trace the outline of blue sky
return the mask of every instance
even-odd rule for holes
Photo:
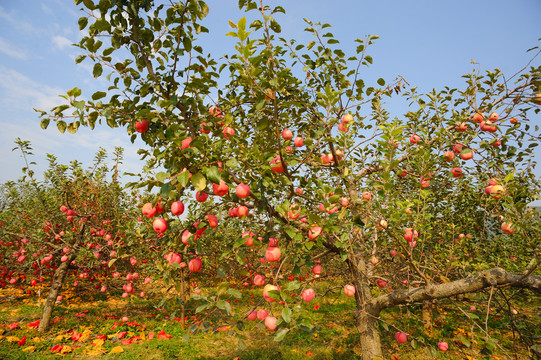
[[[300,0],[280,1],[275,0],[268,3],[282,5],[288,13],[279,17],[283,37],[296,39],[306,42],[312,40],[303,31],[305,24],[302,18],[329,23],[334,26],[330,30],[341,43],[341,47],[346,53],[353,54],[353,40],[372,33],[381,37],[371,51],[375,64],[362,74],[369,79],[384,78],[391,81],[399,74],[423,91],[464,85],[460,76],[473,70],[472,59],[479,63],[483,71],[498,67],[508,74],[514,73],[526,65],[532,55],[525,50],[540,44],[538,40],[541,36],[541,0],[451,1],[423,0],[401,1]],[[0,183],[18,178],[23,162],[18,153],[12,151],[14,138],[20,137],[33,143],[38,174],[46,167],[45,154],[54,153],[63,164],[76,159],[89,165],[99,146],[111,151],[116,145],[126,148],[124,171],[138,172],[143,164],[135,153],[142,143],[131,144],[124,130],[98,126],[94,131],[82,128],[76,135],[60,134],[54,125],[45,131],[40,128],[37,114],[31,109],[38,108],[46,110],[62,102],[57,96],[76,86],[81,88],[86,96],[108,85],[106,79],[93,79],[90,63],[75,64],[74,60],[80,53],[78,48],[70,46],[82,37],[77,25],[77,20],[81,14],[71,0],[44,0],[40,1],[0,1],[0,152],[5,155],[0,158]],[[237,0],[209,0],[210,13],[205,25],[211,30],[210,35],[203,35],[204,47],[215,54],[232,53],[234,39],[224,36],[229,30],[228,20],[236,21],[244,15],[238,11]],[[400,109],[390,109],[393,117],[401,115]],[[531,119],[541,125],[541,119]]]

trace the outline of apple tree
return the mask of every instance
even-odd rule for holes
[[[124,298],[136,293],[137,283],[144,283],[142,272],[148,272],[147,267],[149,252],[143,237],[138,234],[143,226],[137,224],[137,216],[140,210],[136,207],[135,194],[125,193],[119,182],[118,168],[122,161],[122,148],[116,148],[114,155],[114,166],[111,172],[105,162],[107,155],[103,149],[97,152],[93,166],[87,169],[83,168],[81,163],[75,161],[68,165],[59,164],[55,156],[48,154],[49,166],[40,182],[36,179],[30,159],[32,149],[29,142],[17,139],[15,150],[21,152],[26,165],[23,169],[24,176],[17,181],[11,181],[3,185],[0,235],[2,256],[1,287],[13,286],[38,295],[41,301],[41,292],[48,292],[39,324],[39,331],[46,331],[49,326],[52,312],[56,302],[62,301],[62,288],[66,289],[68,280],[74,278],[73,289],[95,287],[97,291],[106,292],[124,286]],[[136,296],[144,296],[144,292],[138,292]],[[121,273],[126,280],[120,280]]]
[[[344,292],[356,300],[355,317],[363,359],[382,358],[380,313],[392,307],[431,302],[461,294],[510,288],[526,288],[539,292],[540,216],[526,206],[541,189],[533,173],[541,83],[541,67],[534,66],[508,78],[499,70],[466,74],[464,87],[421,94],[400,77],[388,83],[383,77],[370,84],[362,76],[374,61],[368,52],[378,36],[357,39],[355,54],[344,54],[327,24],[307,22],[306,31],[314,36],[307,45],[280,37],[281,27],[276,18],[286,10],[251,0],[238,1],[247,16],[232,22],[228,35],[238,39],[234,54],[227,54],[221,64],[198,44],[198,35],[208,31],[203,21],[210,8],[202,1],[189,0],[163,5],[150,1],[111,2],[77,1],[85,12],[78,24],[89,33],[78,44],[84,53],[76,60],[93,62],[95,77],[106,76],[111,86],[84,99],[78,87],[65,94],[67,103],[41,114],[43,128],[55,121],[60,131],[76,132],[79,126],[93,127],[98,123],[125,128],[132,141],[138,136],[148,145],[139,152],[158,172],[154,178],[131,183],[136,187],[158,188],[166,209],[178,200],[189,209],[185,218],[166,214],[156,218],[154,230],[163,235],[164,256],[171,251],[184,254],[196,261],[193,270],[225,258],[242,262],[254,249],[264,265],[253,266],[268,275],[256,285],[266,284],[263,295],[274,316],[268,315],[264,323],[281,338],[293,328],[311,328],[303,316],[303,304],[322,292],[311,289],[313,277],[286,285],[285,279],[312,271],[316,277],[330,262]],[[220,248],[219,260],[206,251],[204,239],[213,239],[212,229],[218,222],[239,229],[234,242]],[[406,114],[391,115],[385,104],[396,99],[409,103]],[[208,309],[221,303],[198,295],[192,297]],[[406,342],[407,330],[397,326],[396,341]]]

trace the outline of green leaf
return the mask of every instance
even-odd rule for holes
[[[57,127],[60,132],[63,133],[65,132],[67,126],[65,122],[63,120],[59,120],[58,122],[57,120]]]
[[[94,78],[98,78],[102,74],[103,70],[101,63],[96,63],[94,66],[93,70],[93,74]]]
[[[106,96],[106,92],[97,91],[99,92],[95,92],[92,96],[92,99],[95,101],[100,99]]]
[[[219,184],[221,179],[219,168],[215,166],[211,166],[213,167],[207,168],[206,174],[208,179],[212,182],[216,184]]]
[[[188,37],[184,37],[183,40],[184,49],[189,52],[192,50],[192,42],[190,38]]]
[[[50,122],[50,119],[48,118],[43,118],[45,119],[41,119],[40,125],[42,129],[46,130]]]
[[[82,30],[87,26],[88,22],[88,18],[86,17],[82,17],[78,19],[79,30]]]
[[[117,258],[113,258],[115,259],[111,259],[108,263],[108,267],[110,267],[119,259]]]
[[[282,311],[282,318],[283,318],[285,322],[290,323],[291,319],[292,311],[290,308],[284,308]]]
[[[204,304],[199,306],[198,306],[195,311],[195,313],[198,313],[209,308],[209,304]]]
[[[242,293],[239,291],[235,289],[231,288],[230,287],[226,293],[238,299],[240,299],[242,297]]]
[[[205,189],[206,187],[206,179],[202,173],[200,172],[197,173],[193,175],[192,174],[191,182],[195,189],[199,191],[201,191]]]
[[[273,340],[276,342],[278,342],[282,341],[285,337],[286,334],[288,333],[289,329],[283,329],[279,330]]]
[[[160,172],[156,174],[156,179],[161,183],[163,183],[166,179],[170,177],[170,174],[165,172]]]
[[[177,180],[182,187],[185,188],[189,181],[189,175],[190,175],[189,171],[184,171],[177,176]]]
[[[300,288],[300,282],[296,280],[295,281],[289,282],[287,289],[288,291],[292,291],[296,290]]]
[[[68,124],[67,129],[69,133],[74,134],[77,132],[79,126],[79,122],[77,121],[78,122],[73,122]]]
[[[383,78],[379,78],[377,81],[377,82],[380,86],[384,86],[385,84],[385,80]]]

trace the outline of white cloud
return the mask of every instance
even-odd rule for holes
[[[39,34],[42,32],[37,29],[30,23],[22,20],[16,17],[14,13],[7,13],[0,5],[0,18],[8,21],[15,29],[31,34]]]
[[[57,35],[52,38],[52,41],[57,48],[61,50],[62,50],[67,47],[70,47],[73,43],[72,41],[65,37],[58,35]]]
[[[1,52],[11,57],[21,60],[25,60],[29,57],[28,56],[25,52],[19,49],[18,49],[10,43],[1,37],[0,38],[0,52]]]
[[[4,90],[0,99],[0,105],[7,108],[14,109],[27,109],[37,108],[47,110],[60,104],[60,99],[58,95],[66,92],[59,88],[55,88],[45,85],[36,82],[24,75],[12,69],[0,66],[0,89]]]

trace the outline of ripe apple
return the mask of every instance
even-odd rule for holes
[[[462,132],[466,131],[468,128],[467,124],[464,122],[460,122],[462,123],[458,123],[456,127],[457,131]]]
[[[264,319],[268,316],[268,312],[265,309],[261,309],[257,311],[257,319],[261,321],[266,320]]]
[[[263,296],[267,302],[274,302],[275,300],[275,299],[269,296],[269,292],[272,291],[278,291],[280,290],[278,286],[275,286],[271,284],[267,284],[263,289]]]
[[[473,158],[473,150],[469,149],[468,149],[461,151],[460,157],[464,160],[468,160]]]
[[[322,272],[322,266],[318,264],[316,265],[312,268],[312,273],[316,275],[320,275]]]
[[[518,119],[516,118],[511,118],[510,121],[511,124],[516,124],[518,123]]]
[[[208,194],[204,192],[200,191],[199,190],[196,194],[196,200],[199,202],[205,202],[208,198]]]
[[[305,302],[309,302],[313,300],[315,297],[315,292],[313,289],[309,288],[310,289],[305,289],[302,293],[302,298]]]
[[[176,201],[171,204],[171,211],[173,215],[177,216],[182,215],[185,209],[184,204],[180,201]]]
[[[496,113],[494,112],[490,114],[489,119],[489,120],[493,122],[499,120],[499,115]]]
[[[378,287],[383,288],[385,288],[387,286],[387,282],[383,280],[379,279],[378,278],[377,283]]]
[[[297,188],[295,191],[296,194],[300,196],[301,195],[303,195],[303,189],[301,188]]]
[[[242,238],[245,239],[245,245],[249,246],[247,247],[252,247],[254,244],[253,240],[254,240],[255,235],[253,232],[247,231],[242,233]]]
[[[60,211],[65,213],[68,209],[65,205],[63,205],[60,207]]]
[[[237,208],[238,212],[238,216],[241,217],[247,216],[249,213],[249,209],[245,206],[242,205]]]
[[[167,223],[165,219],[161,218],[156,218],[153,222],[153,228],[156,232],[160,234],[165,232],[167,229]]]
[[[280,174],[284,172],[285,169],[284,169],[280,156],[278,155],[272,160],[270,162],[271,167],[272,171],[273,171]]]
[[[310,228],[309,233],[309,239],[312,240],[313,240],[320,236],[321,232],[322,232],[322,228],[318,226],[314,226]]]
[[[271,316],[267,316],[264,321],[267,328],[272,331],[276,329],[277,325],[277,320],[275,317]]]
[[[372,199],[371,198],[371,193],[369,192],[363,192],[362,195],[363,199],[368,200]]]
[[[333,161],[333,157],[332,154],[322,154],[320,157],[323,164],[328,164],[332,162]]]
[[[187,138],[183,140],[181,146],[181,150],[186,150],[184,149],[189,148],[191,143],[193,139],[191,138]]]
[[[403,332],[397,332],[396,331],[395,338],[398,343],[405,343],[407,340],[407,335]]]
[[[143,120],[141,121],[137,121],[135,124],[135,130],[139,133],[143,133],[147,131],[149,127],[149,123],[147,120]]]
[[[348,284],[344,286],[344,292],[347,296],[351,297],[354,296],[355,292],[355,287],[352,285]]]
[[[227,141],[228,140],[230,139],[230,135],[231,137],[235,134],[235,130],[233,128],[225,126],[223,130],[224,137]]]
[[[251,321],[255,321],[257,318],[257,311],[253,310],[248,314],[247,319]]]
[[[61,302],[63,300],[63,296],[62,295],[58,295],[56,299],[57,302]]]
[[[142,298],[146,296],[146,293],[143,291],[141,291],[139,295],[141,296],[139,297],[143,297]]]
[[[280,248],[276,247],[268,247],[265,252],[265,257],[268,262],[275,262],[279,260],[281,255],[281,251]]]
[[[137,258],[135,257],[131,257],[130,259],[130,263],[133,267],[134,266],[137,264]]]
[[[68,260],[68,256],[64,255],[61,257],[61,262],[66,262]]]
[[[419,142],[420,138],[418,135],[414,134],[413,133],[410,137],[410,142],[414,144],[417,144]]]
[[[344,197],[339,200],[340,204],[344,207],[347,207],[349,204],[349,199],[346,197]]]
[[[236,188],[236,194],[240,199],[244,199],[248,197],[250,194],[250,188],[248,185],[240,183]]]
[[[218,223],[218,220],[216,216],[211,214],[205,216],[208,222],[210,227],[213,228],[217,227]]]
[[[461,168],[457,167],[456,167],[452,169],[451,172],[454,178],[459,178],[463,176],[463,172]]]
[[[345,133],[349,132],[349,127],[345,122],[344,124],[343,122],[338,124],[338,130],[342,132],[346,132]]]
[[[147,203],[143,205],[142,209],[142,213],[144,217],[150,218],[154,216],[156,214],[157,210],[152,204],[153,203]]]
[[[288,211],[287,215],[290,219],[295,220],[301,215],[301,209],[299,205],[295,204],[291,204],[290,209],[292,209]]]
[[[453,160],[454,160],[455,156],[454,152],[450,151],[446,151],[443,156],[445,161],[449,162]]]
[[[491,187],[490,194],[493,198],[498,199],[505,195],[506,192],[504,187],[500,185],[495,185]]]
[[[453,152],[458,154],[459,153],[462,151],[463,145],[461,144],[455,144],[453,147]]]
[[[265,276],[261,275],[255,275],[253,281],[254,285],[259,286],[263,286],[265,283]]]
[[[501,225],[501,230],[506,234],[510,235],[514,233],[515,231],[513,223],[511,223],[503,222]]]
[[[200,272],[202,267],[202,262],[200,258],[194,258],[189,261],[188,266],[191,272]]]
[[[288,129],[284,129],[282,132],[282,136],[284,140],[291,140],[293,136],[292,131]]]
[[[407,228],[405,231],[404,238],[406,241],[411,242],[416,238],[418,237],[418,233],[417,231],[412,229],[413,228]]]
[[[438,347],[440,351],[447,351],[449,347],[448,343],[443,341],[439,341],[441,342],[438,342]]]
[[[107,289],[106,286],[101,286],[100,291],[102,292],[106,292]]]
[[[274,247],[278,246],[278,239],[276,238],[269,238],[268,248],[269,247]],[[260,240],[263,238],[259,238]]]
[[[218,196],[223,196],[227,194],[229,190],[229,186],[226,184],[224,180],[220,180],[220,183],[218,184],[214,184],[213,182],[212,186],[214,194]]]
[[[390,250],[390,254],[391,256],[395,256],[397,253],[397,251],[393,249],[394,250]]]
[[[300,147],[304,146],[304,141],[302,137],[296,137],[294,140],[294,146],[296,147]]]
[[[353,121],[353,116],[350,114],[345,114],[342,118],[342,123],[345,123],[346,124],[350,122],[351,121]]]
[[[145,284],[147,284],[151,282],[151,278],[150,277],[146,277],[144,281]]]
[[[372,257],[370,261],[373,265],[377,264],[379,261],[376,257]]]
[[[481,123],[481,120],[482,122],[485,116],[483,113],[477,113],[472,116],[472,120],[477,123]]]

